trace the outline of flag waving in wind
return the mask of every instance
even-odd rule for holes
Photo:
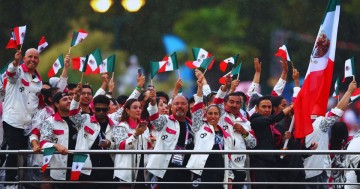
[[[354,57],[351,58],[345,61],[344,73],[344,77],[342,81],[343,82],[345,82],[345,80],[347,77],[351,77],[355,76],[354,58]]]
[[[236,64],[238,57],[239,59],[239,54],[238,54],[234,56],[226,59],[221,62],[220,63],[220,69],[222,72],[226,72],[225,71],[229,64],[233,64],[232,65]]]
[[[340,84],[339,86],[340,82],[339,78],[337,78],[335,83],[334,86],[334,92],[332,96],[333,97],[339,99],[339,88]]]
[[[339,0],[329,0],[325,16],[319,30],[310,59],[309,65],[303,85],[294,103],[295,121],[295,132],[294,134],[295,138],[302,138],[309,134],[313,131],[311,115],[316,115],[321,116],[325,115],[331,86],[332,77],[334,66],[335,55],[340,9],[340,5]]]
[[[104,60],[103,61],[101,65],[100,63],[100,73],[107,73],[114,72],[115,60],[115,55],[112,55],[110,56]]]
[[[82,169],[87,158],[87,155],[85,154],[74,154],[73,160],[71,173],[70,180],[79,180],[79,179],[81,172]]]
[[[276,56],[280,57],[285,61],[291,61],[289,54],[285,45],[282,45],[278,50],[275,55]]]
[[[64,61],[63,54],[61,54],[56,60],[53,64],[49,71],[48,72],[48,78],[50,78],[56,75],[60,69],[64,67]]]
[[[38,52],[41,53],[48,45],[48,44],[44,36],[43,35],[39,42],[38,47]]]
[[[150,62],[151,72],[151,78],[153,78],[157,73],[161,73],[169,71],[172,71],[178,69],[177,57],[176,52],[174,52],[169,56],[163,57],[165,58],[161,61],[157,62]]]
[[[7,45],[6,44],[6,49],[11,49],[12,48],[17,49],[17,47],[15,35],[13,29],[11,31],[11,37]]]
[[[93,74],[97,74],[100,73],[100,67],[99,67],[102,63],[103,62],[100,49],[98,47],[94,52],[89,55],[88,54],[87,67],[86,69],[90,69],[91,70]]]
[[[79,44],[81,42],[87,37],[88,33],[84,30],[80,29],[80,30],[76,32],[75,30],[73,33],[72,40],[70,46],[70,47],[75,46]]]
[[[226,77],[229,73],[230,74],[232,78],[234,75],[239,75],[241,70],[242,63],[239,64],[239,65],[234,68],[233,69],[231,72],[229,72],[220,78],[219,81],[220,84],[225,84]]]
[[[17,46],[18,45],[22,45],[24,41],[26,32],[26,25],[24,26],[14,27],[13,29],[15,36]]]
[[[189,61],[185,62],[185,65],[191,69],[199,68],[204,59],[212,57],[212,55],[208,52],[202,48],[192,48],[193,55],[194,59],[194,61]],[[215,60],[216,59],[213,59],[208,69],[211,69],[212,66]]]

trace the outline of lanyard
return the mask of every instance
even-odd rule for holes
[[[215,132],[215,143],[217,143],[219,147],[220,150],[224,149],[223,148],[223,142],[221,137],[219,137]]]
[[[188,140],[189,136],[189,126],[187,121],[185,119],[186,131],[185,145],[184,147],[186,147],[189,142]]]

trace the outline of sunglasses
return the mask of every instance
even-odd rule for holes
[[[97,112],[102,112],[100,111],[105,112],[106,112],[110,109],[108,108],[100,108],[96,107],[95,110]]]

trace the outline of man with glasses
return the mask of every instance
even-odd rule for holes
[[[94,115],[85,114],[81,114],[80,110],[80,106],[81,102],[80,97],[84,97],[84,93],[86,93],[85,96],[91,96],[87,94],[91,91],[86,88],[82,88],[81,82],[77,87],[75,95],[71,103],[70,108],[70,118],[78,128],[78,132],[77,141],[75,149],[78,150],[103,150],[113,148],[114,144],[111,138],[111,133],[114,122],[107,115],[109,108],[110,101],[108,97],[104,95],[98,95],[93,99],[94,109],[95,110]],[[86,170],[83,169],[81,172],[80,180],[91,181],[112,181],[113,175],[113,170],[101,170],[97,169],[93,170],[88,169]],[[102,153],[104,154],[93,154],[89,155],[84,164],[84,168],[100,167],[114,167],[113,162],[109,154]],[[89,184],[87,189],[94,188],[98,188],[102,186],[96,184]]]
[[[90,85],[83,85],[82,87],[80,100],[81,114],[88,114],[92,116],[94,113],[90,106],[91,103],[93,99],[93,91]]]

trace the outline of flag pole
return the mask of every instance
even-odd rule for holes
[[[112,80],[114,77],[114,72],[112,72]]]
[[[181,78],[180,71],[181,70],[177,69],[178,71],[178,78],[182,79]]]
[[[21,51],[23,45],[22,43],[19,50]]]
[[[203,74],[203,76],[204,76],[207,70],[206,68]]]
[[[291,65],[292,65],[292,69],[294,69],[294,66],[293,61],[290,61]]]
[[[239,80],[239,76],[240,74],[238,72],[237,79],[238,80]]]
[[[70,54],[71,50],[72,47],[70,46],[68,54]]]
[[[80,83],[82,83],[84,73],[82,71]]]
[[[290,130],[288,130],[291,134],[294,126],[294,116],[293,114],[289,129]],[[289,139],[286,139],[283,146],[283,149],[286,149],[288,145]],[[284,155],[281,155],[280,158],[283,159],[284,157]]]

